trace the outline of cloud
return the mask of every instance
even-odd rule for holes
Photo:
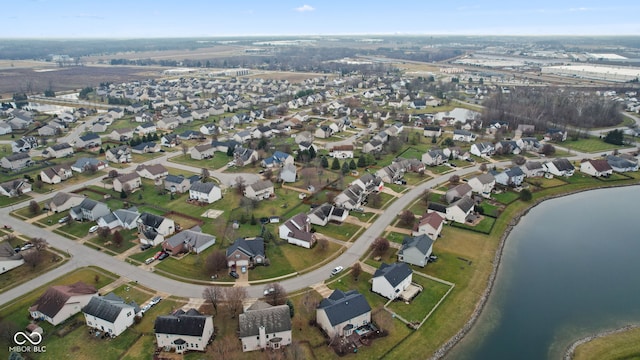
[[[306,4],[300,7],[296,8],[295,7],[295,11],[302,12],[306,12],[315,11],[315,8],[309,5]]]

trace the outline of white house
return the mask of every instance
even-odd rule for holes
[[[480,157],[490,156],[494,154],[495,150],[495,148],[493,144],[488,142],[483,142],[479,143],[476,143],[472,144],[469,152],[473,155]]]
[[[239,315],[239,335],[242,345],[243,352],[266,349],[278,349],[283,346],[291,344],[292,338],[290,310],[288,305],[273,306],[259,300],[246,309],[244,313]]]
[[[157,346],[166,349],[173,349],[177,354],[181,354],[187,351],[200,351],[204,352],[212,337],[214,332],[213,319],[211,315],[203,315],[194,309],[190,309],[186,312],[180,309],[169,315],[158,316],[155,321],[154,328]]]
[[[397,254],[398,258],[398,261],[423,267],[427,265],[429,257],[432,252],[432,246],[434,241],[429,235],[424,234],[416,236],[404,238],[400,249]]]
[[[314,208],[309,212],[308,217],[310,220],[311,224],[322,226],[326,226],[330,221],[333,221],[341,223],[345,221],[349,213],[349,211],[345,209],[334,206],[328,203],[325,203]]]
[[[340,290],[335,290],[331,295],[320,302],[316,310],[316,319],[317,323],[331,339],[336,336],[345,337],[351,335],[357,328],[367,325],[371,322],[371,308],[364,296],[355,290],[344,292]]]
[[[21,254],[17,253],[16,252],[9,242],[5,241],[0,243],[0,274],[2,274],[24,264],[24,260]]]
[[[135,302],[127,303],[121,298],[111,293],[104,296],[93,296],[87,305],[82,308],[87,326],[115,337],[119,335],[132,325],[133,325],[135,316],[140,310],[138,306]]]
[[[474,177],[470,179],[467,183],[471,188],[474,193],[480,194],[485,197],[489,197],[495,186],[496,181],[494,177],[491,173],[485,173]]]
[[[131,172],[133,173],[122,174],[117,177],[113,180],[113,190],[117,192],[126,191],[126,192],[131,191],[138,189],[141,185],[141,177],[135,172]]]
[[[274,184],[269,180],[261,180],[245,187],[244,192],[244,196],[250,199],[259,201],[260,200],[267,199],[274,195]]]
[[[144,244],[158,245],[162,243],[165,237],[172,234],[176,231],[175,223],[172,219],[148,213],[142,213],[137,221],[138,232],[140,233],[140,241]]]
[[[456,201],[447,207],[445,216],[447,220],[451,220],[460,223],[465,223],[468,216],[470,215],[474,208],[474,203],[472,199],[466,196]]]
[[[354,158],[354,146],[352,145],[340,145],[338,146],[334,146],[331,150],[329,154],[330,157],[341,159]]]
[[[204,182],[198,181],[191,184],[189,191],[189,198],[195,200],[202,202],[208,203],[210,204],[222,198],[222,193],[220,188],[215,183],[211,182]]]
[[[425,213],[415,226],[412,233],[413,236],[418,236],[424,234],[435,240],[441,233],[444,222],[444,218],[436,212],[429,213]]]
[[[575,168],[570,161],[564,158],[558,158],[560,159],[555,159],[544,164],[547,171],[548,172],[555,176],[565,176],[569,177],[574,175]]]
[[[390,264],[382,263],[373,275],[372,282],[372,291],[379,294],[388,299],[393,300],[400,296],[403,291],[412,283],[412,271],[406,263],[402,262],[395,262],[397,263]]]
[[[57,285],[49,287],[36,301],[28,310],[32,318],[38,320],[44,320],[55,326],[59,324],[81,311],[83,307],[87,305],[92,297],[98,293],[96,288],[82,282],[78,282],[70,285]]]
[[[612,168],[606,160],[602,159],[598,159],[594,160],[587,160],[581,163],[580,168],[580,172],[596,177],[606,177],[610,176],[613,172]]]
[[[476,135],[466,130],[454,130],[453,135],[453,140],[456,141],[468,142],[472,142],[476,140]]]
[[[306,248],[310,248],[314,245],[316,240],[315,236],[311,231],[310,221],[307,215],[303,213],[299,213],[284,223],[279,226],[279,237],[284,240],[286,240],[291,244],[297,245]]]

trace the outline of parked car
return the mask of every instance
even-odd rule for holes
[[[399,185],[405,185],[407,184],[406,180],[402,179],[400,180],[398,180],[394,182],[394,184]]]
[[[9,229],[9,230],[13,228],[9,225],[7,224],[6,224],[2,227],[5,229]]]
[[[70,220],[70,217],[69,216],[65,216],[63,217],[57,221],[59,222],[57,223],[61,224],[66,222]]]
[[[99,228],[99,226],[97,225],[92,226],[89,230],[89,233],[93,233],[97,231]]]
[[[434,255],[430,255],[428,261],[429,262],[434,262],[438,260],[438,256]]]
[[[151,263],[156,260],[155,257],[150,257],[152,258],[149,258],[145,260],[145,264],[147,264],[147,265]]]
[[[159,259],[159,258],[164,252],[164,251],[160,251],[158,252],[154,255],[154,259],[157,259],[155,260]]]
[[[150,249],[153,246],[150,244],[143,244],[140,246],[140,250],[143,251]]]
[[[331,271],[331,276],[337,275],[339,273],[344,269],[343,266],[338,266]]]
[[[28,243],[23,246],[22,246],[20,250],[23,251],[30,249],[34,247],[34,245],[30,243]]]
[[[237,279],[239,278],[239,276],[236,271],[232,271],[234,270],[230,271],[229,275],[234,278]]]
[[[153,306],[159,303],[162,299],[161,297],[157,296],[153,298],[152,298],[149,303],[152,307]]]
[[[275,288],[273,287],[269,287],[271,288],[267,288],[263,291],[263,295],[266,296],[275,292]]]
[[[158,258],[158,260],[162,260],[168,257],[169,255],[169,253],[165,252],[163,252]]]

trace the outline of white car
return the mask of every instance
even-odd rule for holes
[[[147,264],[147,265],[151,263],[156,260],[154,257],[151,257],[145,260],[145,264]]]
[[[343,266],[338,266],[331,271],[331,276],[337,275],[339,273],[343,270],[344,270]]]
[[[99,226],[97,225],[92,226],[89,230],[89,233],[93,233],[97,231],[99,228]]]

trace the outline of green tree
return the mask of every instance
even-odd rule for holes
[[[310,159],[312,159],[316,158],[317,154],[314,147],[312,146],[308,149],[309,153]]]
[[[120,192],[120,198],[123,199],[127,198],[127,194],[123,188]]]
[[[520,199],[523,201],[527,202],[532,200],[532,194],[530,190],[528,189],[522,189],[520,192]]]
[[[346,160],[345,162],[343,162],[341,170],[342,174],[345,175],[350,171],[349,165]]]
[[[357,167],[355,161],[352,159],[349,163],[349,169],[351,170],[355,170]]]
[[[334,158],[332,163],[331,168],[333,170],[339,170],[340,168],[340,164],[337,158]]]
[[[366,166],[366,160],[364,156],[360,156],[358,159],[357,163],[357,167],[359,167],[361,168]]]
[[[433,144],[437,143],[437,139],[436,135],[433,135],[431,141],[432,145]]]
[[[321,159],[321,167],[326,168],[330,167],[329,166],[328,160],[327,160],[326,156],[322,156]]]
[[[618,145],[623,145],[624,141],[624,134],[622,130],[613,130],[609,132],[608,132],[604,139],[604,142],[611,144]]]

